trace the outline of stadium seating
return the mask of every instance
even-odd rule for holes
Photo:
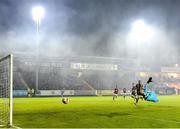
[[[132,86],[132,83],[139,80],[139,79],[145,84],[147,77],[145,76],[140,77],[136,75],[133,71],[131,72],[106,71],[96,70],[96,71],[91,70],[87,71],[85,70],[80,72],[72,69],[62,69],[54,66],[48,67],[44,65],[39,67],[39,90],[93,90],[112,90],[117,85],[121,90],[125,87],[130,90]],[[33,63],[28,64],[24,63],[19,63],[21,62],[16,60],[14,68],[14,90],[27,90],[28,88],[32,89],[36,89],[35,87],[35,83],[36,67],[34,67]],[[154,84],[155,87],[153,87],[157,93],[162,94],[173,94],[175,90],[171,85],[171,89],[167,84],[180,82],[180,79],[177,79],[173,77],[166,77],[162,76],[162,77],[153,76]]]

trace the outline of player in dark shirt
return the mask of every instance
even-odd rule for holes
[[[131,93],[133,97],[137,95],[137,89],[134,83],[132,83],[132,89]]]
[[[114,101],[116,97],[117,100],[119,89],[118,91],[117,84],[115,89],[114,90],[113,95],[113,99]]]
[[[144,87],[140,80],[139,80],[137,84],[136,85],[137,91],[137,95],[139,95],[143,96],[144,99],[145,96],[144,91]]]
[[[127,92],[126,88],[123,88],[123,96],[125,100],[126,92]]]
[[[136,87],[137,95],[136,93],[135,100],[136,100],[134,104],[136,105],[138,103],[139,99],[142,99],[142,101],[145,96],[144,91],[144,87],[140,80],[139,80],[135,87],[134,88]]]

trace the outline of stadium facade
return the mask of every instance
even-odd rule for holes
[[[142,80],[143,83],[145,83],[148,77],[152,75],[154,82],[152,88],[156,90],[157,93],[162,94],[179,94],[180,90],[180,84],[178,83],[180,78],[180,72],[179,68],[161,67],[155,70],[150,67],[146,67],[141,65],[136,62],[136,59],[119,58],[105,57],[81,56],[67,56],[65,57],[40,57],[38,62],[39,70],[39,88],[40,94],[55,95],[59,95],[62,91],[66,91],[65,94],[70,95],[90,95],[105,94],[109,95],[112,93],[112,89],[117,85],[121,89],[126,88],[130,91],[133,82],[137,83],[138,80]],[[36,64],[36,56],[29,55],[16,54],[14,57],[14,95],[19,96],[19,95],[26,96],[28,92],[34,92],[35,86],[35,74],[37,65]]]

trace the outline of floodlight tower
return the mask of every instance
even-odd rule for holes
[[[37,49],[36,58],[36,90],[35,90],[37,94],[38,90],[38,84],[39,84],[38,82],[39,78],[38,80],[39,76],[39,62],[38,64],[39,60],[38,62],[39,58],[39,37],[40,33],[39,35],[39,30],[42,18],[44,17],[44,8],[40,6],[36,6],[32,8],[32,15],[34,22],[35,20],[36,26],[36,44],[37,46],[36,51]]]

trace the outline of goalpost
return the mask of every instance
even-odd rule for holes
[[[9,55],[0,59],[0,126],[12,126],[12,124],[13,102],[12,103],[13,99],[13,55]]]

